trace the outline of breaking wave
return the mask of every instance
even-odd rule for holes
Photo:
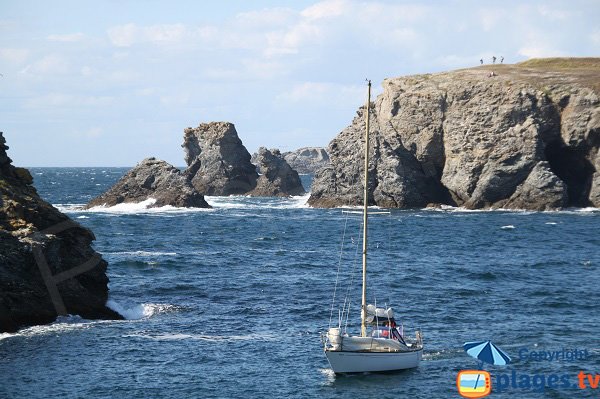
[[[118,313],[128,320],[138,320],[148,318],[158,314],[176,311],[178,309],[175,305],[167,304],[159,304],[149,303],[129,305],[123,305],[111,299],[106,302],[106,306]]]

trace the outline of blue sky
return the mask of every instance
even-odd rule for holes
[[[365,96],[364,78],[371,78],[378,93],[383,78],[476,66],[482,57],[488,62],[493,55],[504,56],[507,64],[535,57],[600,55],[600,1],[375,1],[341,0],[309,1],[231,1],[211,2],[189,1],[3,1],[0,6],[0,123],[16,165],[27,166],[131,166],[147,156],[155,156],[179,166],[184,164],[181,146],[184,128],[211,121],[232,121],[250,153],[260,146],[290,150],[304,146],[324,146],[350,122]]]

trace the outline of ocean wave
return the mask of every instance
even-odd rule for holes
[[[168,214],[179,213],[202,212],[213,211],[213,209],[207,208],[196,208],[176,207],[168,205],[161,207],[149,207],[157,202],[154,198],[150,198],[144,201],[136,203],[121,203],[111,207],[101,206],[96,206],[88,209],[84,209],[85,204],[52,204],[60,211],[66,213],[86,213],[109,214],[121,215],[134,214]]]
[[[488,209],[470,209],[462,207],[456,207],[448,205],[442,205],[439,207],[430,207],[420,209],[423,211],[438,212],[461,213],[475,213],[488,212],[493,213],[497,212],[504,213],[510,213],[520,215],[543,214],[579,214],[600,213],[600,208],[589,207],[583,208],[568,208],[557,210],[536,211],[524,209],[508,209],[504,208]]]
[[[213,342],[236,341],[274,341],[278,338],[273,334],[259,334],[235,335],[217,335],[199,334],[177,333],[149,334],[142,333],[138,334],[128,334],[123,337],[129,337],[142,338],[157,341],[189,340]]]
[[[221,209],[236,209],[240,210],[255,209],[294,209],[309,208],[307,203],[310,193],[302,196],[296,196],[287,198],[273,197],[228,196],[208,196],[204,199],[214,208],[194,208],[176,207],[168,205],[161,207],[150,207],[157,201],[152,198],[136,203],[122,203],[111,207],[101,206],[96,206],[88,209],[84,209],[85,204],[52,204],[62,212],[69,213],[80,213],[119,214],[165,214],[199,212],[209,212]]]
[[[157,314],[176,311],[179,307],[169,304],[158,304],[150,303],[127,305],[123,305],[110,298],[106,304],[106,306],[123,316],[127,320],[137,320],[149,318]]]
[[[106,255],[119,255],[128,256],[143,257],[166,256],[175,256],[179,255],[175,252],[159,252],[147,251],[143,251],[139,250],[141,251],[134,251],[112,252],[104,252],[101,254]]]
[[[74,330],[89,328],[95,324],[110,321],[102,320],[97,321],[84,319],[77,315],[69,315],[65,316],[60,316],[53,322],[49,324],[32,326],[22,329],[15,333],[0,333],[0,341],[4,339],[16,337],[29,337],[47,334],[54,334]]]
[[[556,213],[567,214],[573,214],[584,215],[595,214],[600,213],[600,208],[590,207],[587,207],[583,208],[568,208],[561,210],[555,211]]]
[[[204,198],[208,203],[216,209],[282,209],[309,208],[307,201],[311,194],[305,194],[307,195],[288,197],[262,197],[240,196],[208,196]]]

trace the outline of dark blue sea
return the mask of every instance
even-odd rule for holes
[[[234,197],[208,197],[212,210],[166,208],[146,210],[142,204],[84,211],[77,208],[107,189],[127,171],[123,168],[33,168],[34,183],[42,197],[96,233],[95,247],[109,263],[110,305],[129,319],[124,321],[89,321],[72,314],[50,325],[30,327],[13,334],[0,334],[0,398],[458,398],[457,375],[460,370],[479,369],[478,361],[463,352],[463,342],[490,340],[513,358],[508,366],[482,365],[491,374],[492,398],[599,398],[600,390],[591,388],[600,369],[600,209],[586,209],[551,212],[466,211],[459,209],[396,211],[371,217],[369,284],[369,300],[392,307],[406,329],[422,328],[425,346],[424,359],[418,369],[394,373],[335,376],[330,370],[322,349],[320,334],[328,329],[335,282],[339,267],[338,301],[348,293],[351,300],[350,326],[358,330],[360,293],[356,245],[360,240],[360,216],[337,209],[312,209],[305,205],[308,196],[285,199]]]

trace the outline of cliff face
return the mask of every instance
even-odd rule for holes
[[[413,76],[384,80],[384,92],[375,101],[372,108],[370,181],[371,203],[387,207],[423,207],[430,203],[457,205],[475,209],[487,208],[552,209],[568,206],[600,206],[600,160],[598,152],[600,145],[600,59],[566,60],[532,60],[523,64],[489,66],[438,74]],[[339,134],[328,146],[331,164],[316,173],[309,204],[324,207],[359,203],[361,198],[364,119],[364,106],[351,125]]]
[[[87,209],[96,206],[113,206],[121,203],[140,202],[152,198],[156,201],[149,207],[162,207],[168,205],[178,207],[187,207],[206,208],[210,207],[199,192],[194,188],[186,176],[179,170],[166,162],[148,157],[131,170],[112,187],[106,192],[90,201],[86,206]]]
[[[91,248],[91,243],[95,238],[92,232],[76,223],[40,198],[32,185],[33,179],[26,169],[13,167],[6,153],[5,140],[0,132],[0,332],[14,331],[23,326],[52,322],[60,314],[77,314],[88,319],[122,319],[120,315],[105,306],[108,295],[107,263]]]

